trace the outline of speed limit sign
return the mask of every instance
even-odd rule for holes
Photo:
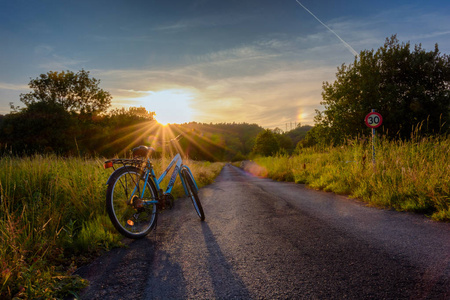
[[[368,127],[372,128],[376,128],[382,125],[383,118],[382,118],[381,114],[380,114],[376,112],[372,112],[368,114],[367,114],[365,118],[365,122]]]

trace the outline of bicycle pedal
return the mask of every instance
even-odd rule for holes
[[[164,206],[170,208],[168,209],[172,209],[174,205],[174,199],[173,195],[169,193],[165,193],[163,196],[163,198]]]

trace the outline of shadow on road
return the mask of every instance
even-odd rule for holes
[[[77,274],[90,281],[90,286],[81,293],[81,299],[104,299],[139,298],[142,293],[146,283],[146,276],[135,276],[135,274],[147,274],[149,267],[154,260],[155,246],[155,242],[149,239],[145,238],[144,239],[133,241],[129,243],[127,248],[117,248],[112,250],[96,260],[89,265],[81,268],[77,271]]]
[[[228,298],[248,299],[252,296],[239,276],[233,269],[233,266],[228,262],[215,238],[213,233],[207,223],[203,221],[202,226],[202,230],[208,252],[205,257],[207,266],[214,290],[215,298],[219,299]]]

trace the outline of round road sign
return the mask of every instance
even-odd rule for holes
[[[365,122],[368,127],[372,128],[376,128],[380,126],[381,126],[383,120],[382,115],[376,112],[372,112],[368,114],[367,114],[365,118]]]

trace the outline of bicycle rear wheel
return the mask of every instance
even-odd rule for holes
[[[197,213],[201,220],[201,221],[205,221],[205,216],[198,194],[197,188],[194,182],[194,180],[191,174],[188,170],[184,169],[183,168],[182,172],[188,193],[189,198],[191,199],[195,209]]]
[[[141,175],[142,171],[136,167],[126,166],[116,170],[111,176],[108,186],[106,196],[106,206],[108,214],[115,228],[123,235],[129,238],[137,239],[145,236],[152,230],[156,223],[157,215],[157,207],[155,202],[157,193],[153,182],[150,179],[145,185],[145,180]]]

